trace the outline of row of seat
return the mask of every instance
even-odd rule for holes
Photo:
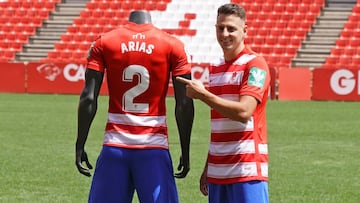
[[[324,0],[287,0],[289,1],[279,0],[242,0],[248,12],[248,24],[249,28],[246,42],[252,46],[254,50],[264,55],[269,64],[275,66],[280,64],[286,66],[291,64],[291,60],[295,55],[303,40],[310,29],[320,11],[322,5],[324,5]],[[167,9],[186,8],[190,1],[182,1],[176,2],[183,5],[175,6],[169,1],[154,1],[115,1],[93,0],[88,2],[85,10],[74,20],[74,24],[68,27],[67,32],[61,36],[61,40],[57,43],[55,43],[54,50],[50,51],[46,60],[60,60],[65,59],[84,60],[90,43],[99,33],[109,30],[123,23],[127,18],[130,12],[129,5],[133,8],[138,4],[133,2],[142,2],[144,7],[148,2],[154,3],[153,7],[148,10],[161,12],[164,8]],[[163,30],[179,37],[186,37],[198,37],[210,31],[204,31],[202,27],[192,27],[192,21],[205,16],[200,12],[195,14],[194,10],[184,11],[185,15],[181,16],[175,10],[167,10],[175,17],[167,20],[178,19],[169,24],[176,26],[163,27]],[[194,43],[186,43],[190,45],[190,53],[197,56],[193,58],[203,59],[207,56],[212,56],[220,50]],[[338,40],[339,49],[347,48],[349,45],[355,46],[356,41],[345,38],[352,32],[352,27],[347,27],[344,31],[341,36],[347,40]],[[213,27],[213,21],[207,19],[203,20],[199,19],[205,28]],[[261,5],[262,11],[251,10],[255,4],[259,6],[260,1],[264,5],[272,5],[270,10],[266,7]],[[298,5],[298,8],[295,6],[284,7],[286,1],[289,5]],[[283,13],[275,11],[282,8],[286,10]],[[10,32],[10,26],[6,26],[5,32]],[[336,51],[333,50],[335,57],[342,57],[342,54],[335,55]],[[214,3],[201,1],[204,5]],[[114,8],[123,9],[124,12],[120,12]],[[6,48],[0,45],[0,52]],[[194,1],[194,4],[200,4],[199,1]],[[100,7],[108,4],[108,8]],[[157,5],[161,5],[164,7],[159,9]],[[309,11],[305,15],[305,8]],[[3,26],[1,26],[0,35],[1,41],[1,32]],[[349,33],[344,33],[347,28]],[[215,38],[212,42],[215,44]],[[7,35],[4,39],[8,39]]]
[[[336,45],[332,48],[329,56],[327,57],[323,67],[333,67],[337,68],[342,67],[355,67],[359,68],[360,66],[360,22],[359,24],[360,16],[360,0],[353,8],[352,12],[349,16],[348,21],[345,23],[344,28],[341,32],[339,37],[336,41]]]
[[[294,4],[316,4],[323,5],[325,4],[325,0],[232,0],[232,2],[240,4],[261,4],[265,3],[274,4],[281,4],[286,5],[291,3]]]
[[[158,8],[157,5],[162,4],[165,8],[169,8],[168,12],[172,14],[172,18],[165,18],[169,21],[173,20],[169,27],[163,27],[163,30],[171,34],[181,37],[187,36],[194,37],[197,33],[202,34],[206,33],[201,30],[201,27],[208,27],[212,26],[213,22],[205,18],[198,27],[191,27],[192,21],[197,19],[197,15],[190,10],[196,8],[201,11],[202,5],[212,3],[201,1],[181,1],[176,5],[167,5],[171,2],[159,1],[153,1],[152,7],[145,8],[149,1],[135,0],[137,1],[92,1],[87,4],[85,10],[81,12],[79,17],[74,20],[74,25],[69,27],[66,34],[62,35],[61,42],[55,45],[55,49],[85,51],[85,47],[84,42],[89,42],[90,38],[81,37],[84,33],[94,35],[105,31],[122,23],[127,20],[130,10],[129,5],[134,9],[144,8],[147,10],[164,10]],[[285,4],[277,3],[273,3],[272,0],[264,0],[255,7],[257,0],[252,4],[244,4],[245,9],[248,11],[248,19],[253,17],[253,21],[248,21],[249,31],[247,40],[249,44],[255,45],[255,48],[262,43],[266,45],[260,48],[260,53],[267,54],[274,52],[278,57],[285,53],[286,56],[284,61],[290,63],[289,57],[296,55],[295,51],[311,26],[320,10],[320,6],[324,1],[317,1],[312,4],[298,2],[294,1],[294,6],[290,6],[286,7]],[[190,44],[190,52],[194,55],[205,54],[209,55],[209,48]],[[184,10],[177,9],[190,9],[185,16],[178,15]],[[288,44],[291,40],[291,46],[287,50],[282,46]],[[270,48],[278,43],[280,47]],[[304,12],[310,13],[304,18]],[[279,27],[273,26],[276,21]],[[202,6],[207,9],[210,6]],[[198,13],[200,17],[204,13]],[[119,12],[120,9],[125,12]],[[280,12],[285,10],[284,14]],[[259,8],[264,10],[258,10]],[[282,19],[279,21],[275,20]]]
[[[61,0],[13,0],[11,1],[6,1],[0,2],[0,55],[2,56],[2,60],[13,60],[15,57],[15,53],[23,50],[23,45],[29,42],[29,36],[34,35],[37,27],[40,27],[45,19],[49,19],[49,13],[55,9],[55,4],[61,2]]]

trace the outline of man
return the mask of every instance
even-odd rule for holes
[[[267,136],[265,108],[268,94],[270,79],[269,69],[264,59],[244,44],[247,28],[245,21],[246,15],[244,9],[235,4],[226,4],[218,8],[216,27],[217,40],[223,51],[224,57],[210,66],[209,90],[205,89],[201,82],[180,78],[176,78],[187,85],[187,95],[195,99],[199,99],[211,107],[211,141],[206,165],[200,179],[200,189],[203,194],[208,195],[209,203],[268,203],[268,165]]]
[[[78,133],[76,143],[76,165],[80,173],[86,176],[91,176],[90,170],[92,166],[88,160],[87,154],[84,148],[90,127],[97,110],[97,100],[103,79],[104,72],[106,72],[109,94],[108,118],[105,130],[102,150],[97,161],[89,196],[89,202],[114,202],[131,203],[135,189],[140,202],[161,202],[171,203],[178,202],[178,196],[174,178],[172,163],[168,147],[168,134],[166,122],[166,112],[165,103],[170,75],[172,73],[175,101],[175,113],[182,152],[178,168],[180,172],[175,174],[175,178],[184,178],[189,170],[189,146],[194,114],[194,108],[192,99],[186,96],[185,85],[175,80],[175,76],[191,79],[191,68],[182,43],[175,38],[154,27],[151,23],[151,15],[144,11],[134,11],[130,13],[129,22],[122,27],[101,35],[93,42],[89,51],[87,67],[85,75],[85,86],[81,94],[78,109]],[[86,166],[81,163],[86,162]]]

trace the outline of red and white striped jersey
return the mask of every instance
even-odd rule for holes
[[[108,119],[105,132],[103,145],[130,148],[161,148],[168,149],[168,136],[166,120],[166,111],[165,100],[168,88],[170,75],[191,74],[191,67],[184,49],[183,43],[174,37],[156,28],[150,24],[143,24],[139,25],[129,22],[124,26],[99,36],[90,48],[88,58],[87,68],[107,73],[106,74],[108,84],[109,98]]]
[[[211,139],[208,156],[208,182],[218,184],[228,184],[253,180],[268,180],[268,161],[267,140],[266,117],[265,107],[267,99],[270,81],[270,76],[268,67],[263,57],[259,56],[247,47],[232,61],[226,63],[223,58],[210,66],[209,85],[209,90],[216,95],[222,98],[235,101],[239,101],[240,96],[245,95],[250,95],[256,98],[259,102],[251,118],[247,123],[243,123],[229,119],[212,109],[211,110]]]

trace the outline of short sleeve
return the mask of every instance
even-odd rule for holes
[[[184,45],[180,40],[174,39],[173,39],[171,56],[170,60],[171,64],[172,74],[174,76],[186,74],[191,74],[191,63],[190,56],[186,50]]]
[[[244,73],[244,77],[242,81],[240,92],[240,95],[247,95],[254,96],[261,103],[265,93],[267,94],[270,83],[270,74],[268,66],[266,62],[263,57],[259,56],[257,56],[252,60],[248,62],[247,67]]]
[[[103,51],[101,37],[100,35],[96,40],[92,42],[88,52],[87,59],[87,68],[98,71],[103,72],[104,72],[105,68],[105,64],[103,56]]]

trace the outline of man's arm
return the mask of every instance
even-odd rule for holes
[[[93,168],[88,159],[87,154],[85,150],[85,145],[88,135],[89,130],[92,122],[95,116],[97,109],[97,101],[102,83],[104,73],[89,69],[87,69],[85,75],[85,85],[80,96],[78,108],[78,125],[76,145],[76,164],[78,171],[82,174],[86,176],[91,176],[89,169]],[[86,167],[82,165],[82,162],[85,162],[87,166]]]
[[[184,78],[177,77],[176,80],[185,84],[187,89],[187,96],[188,96],[194,99],[199,99],[218,112],[227,117],[233,120],[238,121],[245,123],[250,119],[258,103],[258,101],[252,96],[245,95],[240,97],[240,101],[235,101],[227,100],[217,96],[205,89],[204,85],[200,81],[184,79]]]
[[[190,169],[190,157],[189,153],[190,149],[190,140],[193,123],[194,115],[194,109],[193,100],[186,96],[186,90],[185,85],[178,81],[177,81],[175,77],[172,77],[173,84],[176,104],[175,105],[175,114],[180,141],[181,147],[181,153],[180,162],[177,169],[181,172],[175,174],[175,178],[185,178]],[[184,78],[191,79],[191,74],[187,74],[179,76]]]

